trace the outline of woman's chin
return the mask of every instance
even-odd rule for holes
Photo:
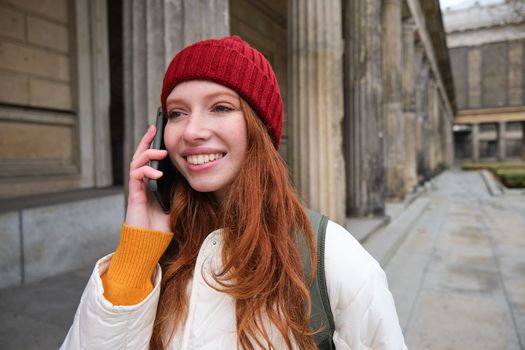
[[[225,199],[228,193],[230,188],[229,184],[223,184],[205,182],[207,183],[195,183],[189,182],[190,185],[195,191],[203,193],[209,193],[213,194],[218,201],[221,202]]]
[[[195,183],[193,182],[189,182],[190,185],[195,191],[205,193],[215,192],[219,190],[220,190],[221,186],[211,183],[203,183],[199,182]]]

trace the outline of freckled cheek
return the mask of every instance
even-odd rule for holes
[[[174,156],[177,152],[178,154],[177,145],[178,147],[177,142],[180,138],[181,137],[177,135],[177,130],[171,127],[167,126],[164,133],[164,143],[168,152],[170,155],[173,160]]]
[[[174,129],[172,125],[168,124],[165,126],[164,133],[164,144],[165,144],[167,148],[172,148],[175,146],[177,138],[176,135],[176,129]]]
[[[247,150],[248,144],[246,132],[246,130],[242,128],[239,129],[231,130],[230,134],[230,140],[236,145],[237,153],[242,156],[243,159]]]

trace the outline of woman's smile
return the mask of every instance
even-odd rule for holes
[[[223,153],[211,153],[213,154],[208,154],[192,155],[185,157],[187,162],[192,165],[197,165],[206,164],[210,162],[212,162],[219,159],[223,157]]]

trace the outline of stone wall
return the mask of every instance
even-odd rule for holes
[[[109,79],[107,57],[107,25],[105,1],[101,0],[49,1],[24,0],[18,1],[0,0],[0,120],[0,198],[8,198],[80,188],[108,186],[112,181],[109,131]]]
[[[37,281],[57,274],[94,265],[97,259],[113,251],[117,244],[124,213],[124,202],[122,192],[118,190],[92,190],[49,196],[36,196],[29,201],[20,199],[8,207],[0,205],[0,266],[0,288]]]
[[[47,6],[34,6],[42,2],[36,1],[14,1],[2,0],[0,4],[0,102],[5,103],[65,110],[72,110],[69,39],[70,35],[67,0],[47,1]]]
[[[525,39],[511,41],[486,43],[480,46],[471,46],[455,47],[450,49],[456,94],[459,109],[495,108],[525,105]]]
[[[79,185],[78,179],[73,178],[78,169],[73,162],[75,151],[75,122],[73,114],[73,92],[71,68],[72,54],[70,45],[71,27],[67,0],[53,1],[33,1],[29,0],[17,1],[1,0],[0,5],[0,170],[0,198],[71,188]],[[42,181],[34,179],[35,172],[50,176],[42,187]],[[57,182],[57,176],[63,178]]]

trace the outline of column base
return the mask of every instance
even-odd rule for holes
[[[370,218],[377,218],[384,217],[385,215],[385,208],[386,207],[383,206],[379,207],[369,208],[359,207],[349,208],[348,213],[349,217]]]

